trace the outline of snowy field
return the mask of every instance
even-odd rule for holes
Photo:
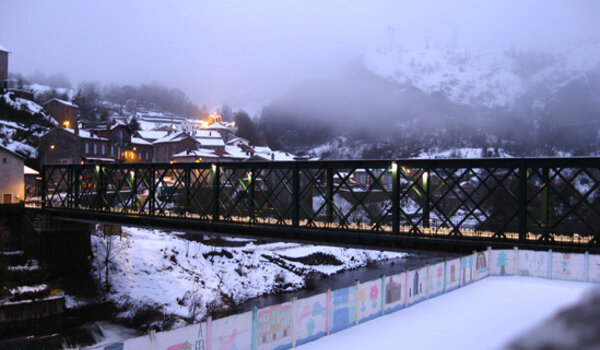
[[[500,349],[517,336],[521,335],[559,310],[579,300],[584,294],[596,286],[586,283],[511,276],[513,277],[492,277],[430,300],[422,302],[411,307],[373,320],[317,340],[299,347],[304,350],[347,349],[461,349]]]

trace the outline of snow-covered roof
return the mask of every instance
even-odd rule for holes
[[[219,137],[220,138],[196,138],[197,141],[203,146],[225,146],[225,144],[223,140]]]
[[[235,137],[227,142],[228,145],[231,145],[237,142],[242,142],[246,144],[250,143],[248,142],[250,141],[242,137]]]
[[[221,123],[215,122],[217,123],[210,124],[210,125],[206,127],[206,129],[217,130],[229,130],[229,128]]]
[[[25,159],[24,157],[19,154],[0,144],[0,149],[1,149],[21,159]]]
[[[218,157],[218,155],[214,153],[214,150],[207,149],[203,148],[198,148],[194,150],[188,150],[180,152],[172,156],[175,158],[192,157]]]
[[[253,148],[256,151],[255,156],[262,158],[266,160],[281,161],[291,161],[295,160],[295,156],[291,153],[280,151],[275,151],[271,150],[268,146],[257,146]]]
[[[224,149],[232,158],[241,159],[245,159],[249,158],[249,155],[243,150],[240,147],[227,145]]]
[[[91,139],[105,141],[109,141],[108,138],[102,137],[99,136],[95,134],[88,130],[79,130],[79,137],[87,139]],[[69,129],[61,127],[60,128],[67,131],[71,133],[75,133],[74,129]]]
[[[206,138],[221,138],[221,134],[215,131],[207,130],[194,130],[193,134],[195,137]]]
[[[37,171],[25,165],[24,166],[24,175],[38,175],[41,174]]]
[[[132,144],[143,145],[152,145],[151,143],[141,138],[135,137],[131,137],[131,142]]]
[[[56,101],[62,104],[76,108],[78,108],[78,106],[70,102],[66,101],[57,98],[53,98],[44,103],[44,106],[48,104],[53,101]]]
[[[186,138],[191,137],[190,135],[182,131],[179,131],[181,132],[171,134],[159,139],[155,140],[153,143],[154,144],[162,143],[179,142],[185,139]]]
[[[1,45],[0,46],[0,51],[7,52],[9,52],[6,48]]]
[[[115,124],[111,125],[110,129],[112,130],[117,127],[120,126],[124,126],[128,128],[130,127],[125,123],[121,121],[116,122]]]
[[[156,140],[164,137],[167,136],[168,132],[166,131],[156,131],[152,130],[154,131],[138,131],[138,134],[143,138],[147,140]]]
[[[111,162],[115,162],[115,159],[110,158],[92,157],[85,157],[85,159],[89,161],[90,160],[94,161]]]

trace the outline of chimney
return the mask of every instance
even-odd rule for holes
[[[274,160],[275,156],[274,153],[271,153],[271,160]]]

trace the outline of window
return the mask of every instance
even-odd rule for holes
[[[85,152],[86,154],[89,153],[89,144],[87,141],[85,144]]]
[[[365,175],[361,175],[360,177],[360,181],[361,183],[365,183],[366,182],[366,178]]]
[[[5,163],[7,163],[7,158],[3,158],[2,162]]]
[[[110,155],[113,156],[114,156],[114,146],[111,145],[110,148]]]
[[[97,145],[95,142],[93,145],[93,153],[96,154],[97,154]]]
[[[103,144],[101,148],[101,154],[104,155],[106,154],[106,146]]]

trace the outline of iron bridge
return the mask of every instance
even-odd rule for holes
[[[68,165],[48,165],[43,167],[41,209],[46,214],[67,219],[186,230],[234,234],[258,238],[394,250],[398,249],[471,250],[487,247],[541,249],[600,252],[600,158],[579,158],[441,159],[357,160],[347,161],[245,162],[152,164],[139,163]]]

